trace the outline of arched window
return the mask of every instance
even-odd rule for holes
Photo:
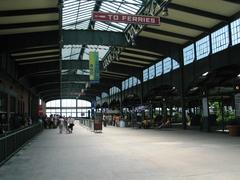
[[[61,99],[63,100],[58,99],[56,100],[48,101],[46,104],[46,114],[48,117],[52,114],[63,115],[61,116],[69,117],[67,116],[76,117],[90,117],[91,107],[91,102],[85,100],[67,99]]]

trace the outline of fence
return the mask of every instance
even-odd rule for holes
[[[90,119],[86,119],[80,118],[82,119],[79,119],[80,124],[90,129],[93,129],[93,123],[94,121]]]
[[[34,136],[39,133],[42,129],[42,128],[41,124],[35,124],[31,126],[14,132],[3,135],[0,138],[0,166],[16,152],[29,140]]]

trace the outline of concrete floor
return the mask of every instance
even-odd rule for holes
[[[167,129],[157,130],[145,130],[126,128],[117,128],[109,127],[105,128],[102,134],[95,134],[76,124],[73,134],[58,134],[58,130],[46,130],[36,137],[2,167],[0,167],[0,179],[3,180],[98,180],[216,180],[240,180],[240,138],[222,134],[204,133],[196,131]]]

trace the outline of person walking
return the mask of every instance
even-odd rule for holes
[[[63,130],[64,124],[64,120],[62,116],[60,116],[59,119],[59,132],[61,135]]]
[[[73,128],[75,119],[71,117],[68,118],[68,122],[69,126],[68,124],[69,132],[70,133],[74,132],[73,131]]]

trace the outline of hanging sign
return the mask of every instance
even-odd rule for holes
[[[92,14],[92,20],[95,21],[106,21],[123,23],[132,24],[138,24],[155,25],[160,25],[160,17],[152,16],[134,15],[127,14],[109,13],[93,11]]]
[[[90,83],[99,83],[99,77],[100,79],[99,74],[99,56],[98,52],[94,51],[96,52],[89,52],[89,67],[90,73],[89,80],[90,78]]]

